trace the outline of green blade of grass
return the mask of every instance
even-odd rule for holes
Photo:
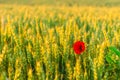
[[[115,62],[108,56],[106,56],[106,58],[107,62],[111,64]]]
[[[110,50],[114,52],[117,56],[119,56],[120,59],[120,52],[116,47],[112,46],[108,48],[110,49]]]

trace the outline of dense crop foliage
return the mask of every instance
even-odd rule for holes
[[[32,80],[103,80],[113,80],[120,79],[120,70],[115,70],[109,71],[109,69],[105,57],[109,50],[108,49],[109,46],[113,45],[120,49],[120,8],[114,7],[116,8],[111,8],[101,7],[103,8],[95,7],[61,7],[39,6],[33,6],[35,7],[27,6],[9,6],[1,5],[0,8],[0,64],[0,80],[6,80],[7,78],[10,80],[27,80],[25,79]],[[86,48],[85,52],[80,55],[75,55],[72,47],[74,42],[79,40],[85,42]],[[117,59],[117,56],[113,56],[114,59]]]

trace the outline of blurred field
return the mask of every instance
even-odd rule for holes
[[[27,80],[25,79],[32,80],[120,80],[120,72],[115,70],[110,72],[106,62],[105,57],[108,52],[107,47],[113,45],[120,49],[120,12],[120,8],[118,7],[106,8],[108,7],[75,7],[77,6],[70,7],[60,6],[62,7],[42,6],[37,6],[31,7],[33,6],[7,5],[0,5],[0,80],[6,80],[7,77],[10,80]],[[81,55],[75,55],[72,48],[72,43],[79,40],[84,41],[86,45],[86,51]],[[116,58],[114,55],[113,57],[115,60]]]
[[[62,6],[60,5],[73,6],[75,5],[80,6],[120,6],[120,0],[0,0],[0,3],[3,4],[12,4],[27,5],[48,5],[59,6],[57,5]]]

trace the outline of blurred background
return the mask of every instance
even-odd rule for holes
[[[12,4],[27,5],[47,5],[60,6],[60,5],[71,6],[75,5],[78,6],[120,6],[120,0],[0,0],[0,4]]]

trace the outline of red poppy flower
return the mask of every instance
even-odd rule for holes
[[[78,41],[74,43],[73,46],[73,50],[74,50],[76,54],[80,54],[85,50],[85,46],[84,42]]]

